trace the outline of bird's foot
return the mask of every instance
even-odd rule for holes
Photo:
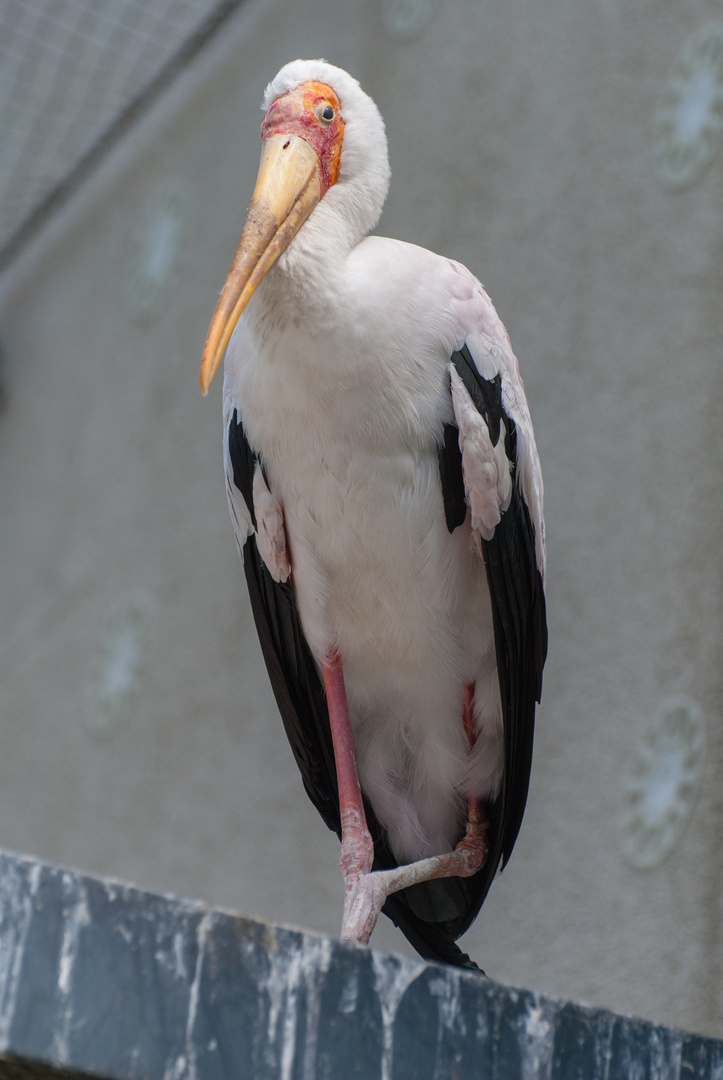
[[[351,885],[347,880],[347,890],[341,936],[343,940],[367,944],[388,895],[412,885],[438,878],[471,876],[479,870],[486,856],[485,825],[478,822],[468,822],[466,834],[453,851],[387,870],[361,874]]]
[[[383,879],[386,872],[370,872],[360,876],[346,893],[344,915],[342,925],[341,940],[367,945],[389,891],[387,882]]]

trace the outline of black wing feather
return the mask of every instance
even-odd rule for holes
[[[459,908],[459,915],[433,927],[444,941],[455,940],[468,929],[483,904],[500,862],[506,865],[518,835],[526,803],[532,759],[535,703],[540,700],[542,672],[547,648],[545,601],[541,575],[536,562],[534,529],[529,511],[515,481],[517,461],[517,431],[502,402],[501,375],[489,380],[480,375],[466,345],[450,357],[474,405],[484,419],[494,446],[502,434],[513,471],[512,498],[490,541],[481,541],[491,599],[504,728],[505,761],[502,788],[496,801],[486,806],[488,854],[483,867],[470,879],[445,879],[436,883]],[[458,428],[453,424],[445,424],[438,452],[441,485],[447,526],[451,533],[464,519],[466,511]],[[410,904],[417,908],[412,889],[398,895],[402,917],[408,917]],[[399,924],[413,945],[425,955],[413,938],[416,922],[410,927]]]
[[[535,554],[535,533],[530,514],[516,482],[517,456],[517,435],[514,421],[506,413],[502,404],[500,375],[492,380],[484,379],[478,372],[468,349],[453,353],[452,361],[474,403],[484,418],[494,445],[504,427],[505,449],[513,471],[512,498],[491,540],[481,541],[491,599],[505,738],[505,765],[502,791],[499,800],[499,831],[488,860],[496,868],[495,847],[507,864],[516,840],[527,800],[533,746],[535,704],[540,700],[543,668],[547,650],[547,634],[544,589]]]
[[[459,431],[455,424],[445,423],[443,427],[443,439],[438,448],[438,457],[440,477],[442,485],[443,502],[447,527],[450,533],[465,521],[467,510],[462,469],[462,457],[459,445]]]

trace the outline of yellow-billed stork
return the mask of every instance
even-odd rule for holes
[[[224,453],[228,499],[268,673],[307,792],[326,823],[341,836],[345,892],[342,938],[366,943],[382,907],[424,957],[475,967],[454,942],[476,917],[499,865],[508,860],[520,827],[528,790],[535,710],[546,652],[542,479],[528,406],[509,338],[482,286],[464,266],[407,243],[367,235],[379,219],[390,181],[386,137],[380,111],[349,74],[322,61],[295,61],[285,66],[265,90],[260,170],[238,249],[210,327],[200,371],[205,394],[225,350]]]

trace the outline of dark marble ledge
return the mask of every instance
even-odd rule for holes
[[[323,936],[280,927],[60,868],[0,851],[0,1079],[23,1080],[84,1076],[145,1080],[371,1080],[451,1080],[629,1080],[719,1080],[723,1075],[723,1042],[498,985],[475,974],[345,944]]]

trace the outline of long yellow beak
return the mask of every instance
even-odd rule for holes
[[[259,283],[290,242],[321,198],[318,157],[315,151],[304,139],[292,134],[276,134],[268,137],[264,144],[257,180],[239,244],[209,327],[200,368],[201,392],[206,395],[238,320]]]

